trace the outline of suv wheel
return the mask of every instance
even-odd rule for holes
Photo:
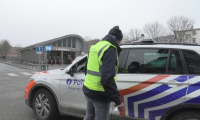
[[[35,115],[38,120],[55,120],[57,118],[58,114],[57,104],[56,101],[49,91],[48,91],[44,89],[39,89],[34,95],[32,103],[33,105],[33,110]]]
[[[166,120],[200,120],[200,115],[198,111],[189,111],[187,112],[181,112],[173,116],[169,119]]]

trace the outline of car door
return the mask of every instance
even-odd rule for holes
[[[62,81],[60,87],[60,91],[61,101],[62,111],[66,113],[82,117],[85,115],[86,106],[86,102],[84,94],[82,90],[82,87],[84,83],[85,76],[84,69],[86,61],[86,56],[85,58],[78,62],[74,65],[72,66],[70,71],[75,75],[72,75],[72,76],[67,73],[63,76]]]
[[[129,50],[127,54],[125,54],[123,61],[119,69],[119,72],[117,78],[117,85],[120,92],[121,98],[125,105],[125,109],[123,112],[113,111],[112,119],[123,118],[142,118],[155,120],[159,120],[162,115],[166,110],[175,105],[183,102],[185,97],[188,85],[188,80],[187,75],[183,75],[186,74],[185,67],[181,58],[179,50],[174,50],[154,48],[150,49],[144,48],[134,48]]]
[[[192,103],[193,104],[200,104],[200,94],[199,96],[200,90],[200,86],[199,88],[200,84],[200,55],[196,52],[194,51],[184,50],[182,51],[183,53],[184,59],[187,67],[188,73],[188,78],[190,78],[189,81],[189,85],[186,97],[184,101],[184,103],[188,104]]]
[[[65,74],[62,79],[61,86],[60,84],[60,89],[61,103],[62,109],[64,112],[69,114],[69,113],[81,116],[82,118],[85,114],[86,108],[86,102],[84,94],[82,91],[82,88],[85,77],[85,74],[83,73],[83,69],[82,69],[85,64],[86,60],[86,58],[77,63],[73,66],[72,66],[71,70],[74,72],[74,76],[70,76],[69,74]],[[122,49],[122,52],[120,53],[119,60],[119,64],[123,63],[122,62],[123,57],[125,52],[125,49]],[[114,105],[112,102],[111,109],[110,113],[111,115],[112,108]]]

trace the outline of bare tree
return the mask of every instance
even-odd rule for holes
[[[139,40],[141,37],[141,30],[139,29],[130,29],[128,33],[124,33],[123,36],[123,41],[121,42],[130,42]]]
[[[22,47],[22,45],[18,44],[16,46],[16,51],[19,58],[21,54],[21,52],[19,51]]]
[[[3,40],[1,40],[0,43],[0,57],[3,56],[3,48],[2,43],[3,45]]]
[[[163,25],[157,21],[153,23],[149,23],[145,24],[145,26],[143,28],[144,31],[148,37],[153,39],[157,41],[158,42],[159,42],[159,38],[164,35],[166,34],[166,30],[164,26],[165,25]]]
[[[7,55],[11,48],[11,46],[8,40],[4,39],[6,40],[1,41],[3,42],[1,46],[2,54],[2,56],[7,56]]]
[[[83,39],[85,39],[85,41],[89,41],[93,39],[89,36],[87,36]]]
[[[130,42],[130,38],[128,34],[127,33],[123,33],[123,36],[122,43]]]
[[[187,40],[185,36],[186,30],[187,30],[193,27],[194,23],[194,20],[188,18],[184,16],[174,16],[170,18],[167,22],[167,24],[169,28],[171,31],[172,32],[174,33],[176,43],[177,42],[187,42]]]
[[[88,52],[92,45],[94,45],[100,41],[100,39],[92,39],[94,40],[86,41],[86,52]]]
[[[130,40],[132,41],[136,41],[140,39],[141,35],[141,30],[139,29],[131,29],[129,32]]]

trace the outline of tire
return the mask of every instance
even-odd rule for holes
[[[185,111],[183,112],[181,112],[173,116],[166,120],[200,120],[200,113],[199,115],[200,112],[198,111],[186,111],[188,112]]]
[[[34,113],[37,119],[40,120],[56,120],[57,117],[58,119],[59,113],[58,115],[58,110],[57,103],[53,95],[48,91],[44,89],[39,89],[34,95],[32,102],[33,108]],[[41,112],[42,111],[44,112]]]

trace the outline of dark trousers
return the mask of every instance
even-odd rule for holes
[[[85,120],[94,120],[95,117],[96,119],[97,120],[108,120],[110,109],[110,103],[105,103],[93,100],[89,99],[91,98],[86,97],[87,102],[87,106],[86,115],[84,119]]]

